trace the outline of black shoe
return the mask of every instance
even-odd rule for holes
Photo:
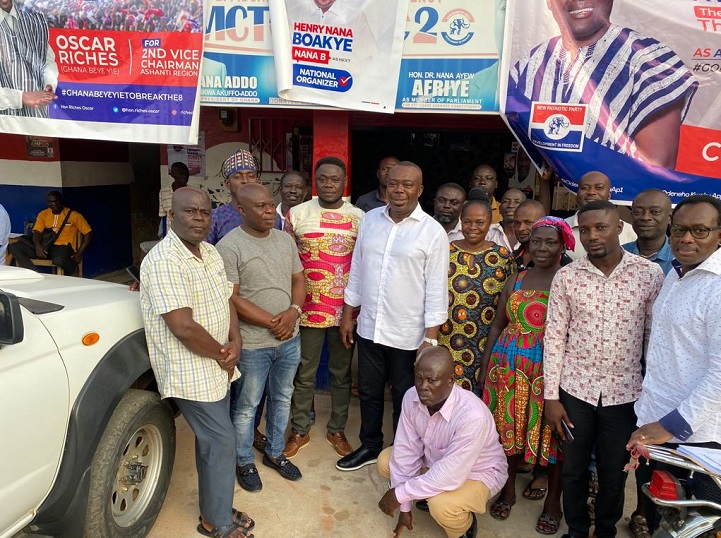
[[[274,461],[266,454],[264,454],[262,462],[265,465],[274,469],[285,479],[293,481],[299,480],[302,476],[301,471],[282,454]]]
[[[350,454],[340,459],[336,464],[336,468],[341,471],[352,471],[357,470],[367,465],[376,463],[380,451],[373,450],[361,445],[359,448]]]
[[[471,512],[472,517],[472,521],[471,525],[467,531],[460,537],[462,538],[475,538],[477,533],[477,519],[475,513]]]
[[[418,500],[416,503],[416,508],[421,511],[424,512],[428,513],[429,511],[428,501],[425,499],[421,499],[423,500]]]
[[[245,490],[250,492],[259,491],[262,489],[262,482],[255,465],[251,463],[243,466],[236,466],[236,475],[239,485]]]

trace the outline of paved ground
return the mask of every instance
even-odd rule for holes
[[[376,505],[388,486],[372,465],[354,472],[340,472],[335,469],[336,457],[332,448],[325,440],[325,426],[329,413],[330,396],[317,394],[315,403],[318,419],[311,434],[311,442],[293,459],[305,476],[295,483],[284,480],[275,471],[262,465],[258,455],[256,463],[265,486],[261,492],[248,493],[236,485],[235,506],[249,513],[257,522],[254,533],[258,538],[305,537],[341,538],[392,537],[396,520],[382,514]],[[195,530],[198,515],[197,500],[197,476],[195,471],[193,435],[183,418],[177,421],[178,439],[174,473],[165,504],[148,538],[192,538],[200,535]],[[479,538],[537,537],[534,526],[543,502],[525,500],[520,494],[528,481],[527,474],[518,478],[518,500],[507,522],[498,522],[486,514],[479,516]],[[403,533],[404,538],[444,538],[444,533],[427,514],[413,510],[414,529]],[[619,524],[619,538],[632,537],[626,525],[636,499],[631,478],[627,488],[626,518]],[[359,421],[358,399],[353,399],[347,432],[354,449],[359,443],[357,436]],[[385,426],[390,426],[390,403],[387,403]]]
[[[256,461],[264,486],[262,492],[248,493],[236,485],[234,506],[247,512],[256,520],[255,536],[262,538],[379,538],[392,537],[397,518],[386,517],[377,507],[377,503],[386,490],[387,482],[376,472],[375,465],[353,472],[340,472],[335,469],[336,456],[330,444],[325,441],[325,424],[329,415],[330,395],[318,394],[314,402],[319,418],[311,433],[311,443],[302,449],[293,460],[305,475],[297,482],[290,482],[283,479],[273,470],[262,465],[260,456],[256,454]],[[197,500],[197,475],[195,469],[193,435],[183,418],[176,420],[178,437],[174,472],[165,504],[148,538],[195,538],[198,513]],[[486,514],[479,516],[478,538],[501,538],[540,537],[533,527],[543,505],[542,501],[528,501],[520,495],[530,479],[530,475],[520,475],[517,484],[517,501],[508,520],[500,522]],[[414,529],[403,533],[405,538],[443,538],[445,534],[429,515],[413,509]],[[631,475],[627,484],[625,517],[618,525],[618,538],[631,538],[627,522],[635,504],[635,483]],[[355,397],[351,402],[350,419],[345,433],[355,449],[359,444],[358,433],[360,418],[358,401]],[[123,269],[99,278],[125,284],[130,279]],[[386,444],[391,440],[391,405],[387,401],[385,418]],[[567,530],[563,524],[557,537]]]

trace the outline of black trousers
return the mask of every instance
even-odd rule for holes
[[[393,411],[393,431],[395,432],[399,421],[403,396],[414,383],[414,365],[416,357],[416,350],[402,350],[375,343],[370,340],[356,336],[358,348],[358,383],[361,417],[360,439],[363,447],[380,452],[383,447],[383,435],[382,428],[384,409],[384,395],[386,383],[390,382],[392,391]]]
[[[620,405],[604,406],[600,400],[597,405],[589,404],[561,390],[560,400],[575,427],[572,431],[575,441],[563,443],[564,461],[562,475],[564,516],[569,528],[569,536],[587,538],[591,524],[588,508],[589,465],[592,451],[596,446],[596,462],[599,486],[595,504],[595,534],[600,538],[616,537],[616,523],[623,517],[624,493],[626,474],[623,469],[630,458],[625,446],[636,427],[636,417],[632,402]]]
[[[66,275],[74,275],[77,266],[75,262],[72,258],[74,251],[70,245],[52,245],[48,250],[48,257],[54,265],[61,267]],[[18,241],[8,246],[8,252],[15,258],[17,266],[33,270],[37,270],[30,260],[37,257],[35,250],[27,244],[20,241]]]

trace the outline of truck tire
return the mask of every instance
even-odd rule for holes
[[[84,533],[85,538],[145,537],[149,532],[159,512],[165,498],[173,468],[175,451],[175,424],[170,406],[161,400],[158,394],[147,391],[130,389],[121,399],[106,427],[91,463],[89,492]]]

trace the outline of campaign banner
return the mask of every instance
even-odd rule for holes
[[[558,173],[564,185],[576,191],[578,179],[588,171],[599,170],[611,178],[614,201],[627,204],[645,188],[662,188],[675,203],[692,194],[709,194],[721,199],[721,5],[685,0],[664,3],[661,10],[657,0],[597,0],[585,3],[529,0],[508,0],[506,29],[500,81],[501,108],[504,118],[537,166],[547,160]]]
[[[149,0],[145,2],[118,2],[114,0],[28,0],[23,4],[14,0],[0,26],[0,127],[4,132],[47,136],[182,144],[195,143],[197,139],[198,83],[201,65],[203,44],[202,5],[199,0]]]
[[[395,105],[396,111],[417,112],[432,110],[437,113],[476,112],[497,112],[499,55],[503,40],[505,0],[445,0],[443,5],[409,2],[403,38],[403,49]],[[317,104],[286,100],[279,95],[270,25],[270,0],[210,0],[205,32],[205,47],[201,78],[201,105],[217,106],[298,107],[325,108]]]
[[[443,111],[498,112],[498,76],[500,53],[502,46],[505,9],[505,0],[445,0],[437,3],[411,2],[406,22],[405,39],[396,100],[396,109],[407,111]]]
[[[201,101],[202,105],[221,106],[304,106],[306,103],[295,103],[281,98],[278,94],[273,53],[273,46],[270,29],[270,8],[267,0],[209,0],[208,16],[206,20],[204,56],[201,69]]]
[[[390,113],[394,112],[403,42],[405,21],[409,0],[269,0],[273,25],[272,34],[278,92],[285,99],[359,110]]]

